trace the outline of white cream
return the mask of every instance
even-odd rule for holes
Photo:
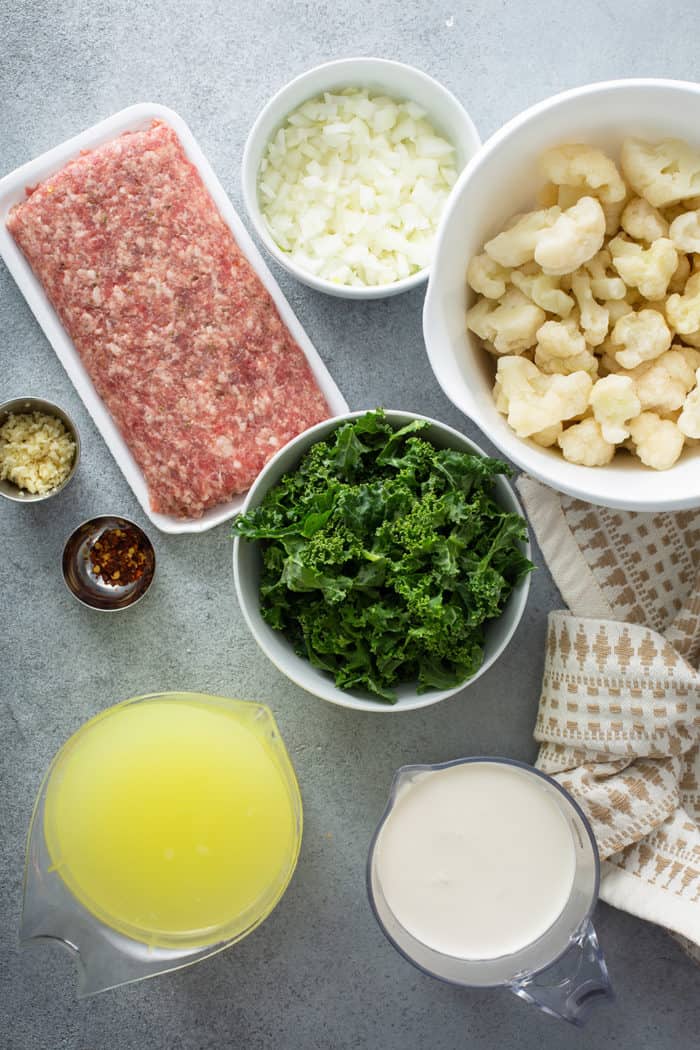
[[[428,947],[454,957],[469,959],[489,959],[512,953],[533,942],[553,924],[567,903],[575,875],[575,853],[571,827],[539,778],[516,767],[488,762],[473,762],[426,774],[404,788],[378,838],[375,856],[376,874],[389,908],[402,927]]]

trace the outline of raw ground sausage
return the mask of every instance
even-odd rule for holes
[[[34,189],[11,211],[7,225],[43,286],[146,479],[152,510],[181,517],[193,517],[247,489],[269,457],[292,437],[331,414],[302,351],[284,325],[271,298],[241,250],[172,128],[156,121],[148,129],[125,134],[81,155]]]

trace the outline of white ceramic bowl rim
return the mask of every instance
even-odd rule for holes
[[[469,687],[491,667],[505,652],[522,618],[529,594],[531,574],[527,574],[510,594],[508,607],[494,623],[508,616],[508,626],[500,643],[470,678],[458,685],[445,690],[434,690],[399,699],[395,705],[376,699],[355,696],[336,687],[330,675],[315,668],[289,648],[289,658],[281,659],[271,650],[250,613],[240,574],[241,545],[244,541],[237,535],[233,547],[233,568],[237,598],[248,628],[262,651],[278,670],[302,689],[338,706],[382,714],[395,713],[427,707],[453,696]],[[342,424],[365,415],[371,409],[363,409],[330,418],[304,431],[281,449],[267,463],[249,491],[241,514],[246,513],[269,488],[268,478],[281,458],[287,458],[294,446],[304,444],[295,463],[315,442],[313,438],[325,431],[329,434]],[[456,442],[468,446],[470,450],[484,456],[488,455],[478,444],[456,429],[435,419],[414,412],[384,408],[389,421],[404,425],[414,420],[423,420]],[[514,487],[507,478],[500,476],[495,481],[507,487],[513,506],[527,523],[527,519]],[[532,554],[528,525],[528,534],[523,546],[524,555],[531,560]],[[291,463],[284,472],[294,469]],[[305,669],[306,676],[295,668]],[[309,678],[313,678],[313,689],[309,683]]]
[[[260,127],[274,110],[281,106],[286,95],[306,82],[316,78],[319,73],[339,74],[338,80],[344,71],[355,76],[359,67],[365,65],[371,80],[371,69],[388,71],[400,70],[429,86],[431,90],[442,95],[462,117],[464,136],[470,138],[474,153],[479,151],[481,142],[476,126],[462,104],[451,91],[433,77],[417,68],[395,60],[363,56],[332,60],[307,70],[282,86],[261,109],[248,134],[243,152],[241,181],[244,204],[258,235],[269,252],[289,271],[311,287],[337,296],[339,286],[300,268],[279,247],[270,234],[262,217],[257,198],[257,175],[261,156],[252,157],[252,147]],[[350,299],[368,299],[398,294],[416,287],[427,279],[430,267],[426,266],[412,275],[388,284],[357,287],[349,285],[342,287],[342,297]],[[289,115],[290,110],[285,108],[278,125]],[[316,88],[309,97],[321,90]]]
[[[565,484],[538,469],[528,453],[533,452],[528,444],[512,434],[512,440],[505,444],[485,423],[476,400],[468,412],[455,398],[454,391],[441,375],[440,359],[441,347],[437,347],[429,335],[436,291],[433,277],[442,244],[465,186],[511,134],[546,113],[575,100],[608,92],[625,91],[637,88],[687,92],[696,95],[700,105],[700,83],[664,78],[620,78],[606,81],[595,82],[569,89],[543,99],[515,115],[488,138],[459,175],[440,220],[436,234],[434,256],[423,311],[423,325],[426,350],[436,378],[446,395],[465,415],[476,423],[503,453],[520,467],[545,484],[579,499],[625,510],[675,510],[699,505],[700,492],[670,500],[645,500],[634,493],[628,497],[623,493],[612,502],[599,496],[584,483],[592,469],[567,463],[571,469]],[[639,480],[640,475],[635,471],[634,477]]]

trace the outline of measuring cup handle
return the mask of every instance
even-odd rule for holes
[[[565,953],[552,965],[530,976],[515,980],[509,985],[515,994],[549,1014],[579,1026],[585,1023],[590,1007],[597,1002],[614,999],[614,993],[609,979],[607,967],[592,923],[587,919],[579,929]]]

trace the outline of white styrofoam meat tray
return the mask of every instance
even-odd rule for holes
[[[43,154],[0,179],[0,255],[14,278],[145,513],[157,528],[166,533],[203,532],[231,518],[241,510],[246,494],[237,495],[231,502],[211,508],[201,518],[183,519],[151,511],[145,478],[106,407],[98,395],[77,351],[25,257],[6,228],[6,218],[13,205],[25,198],[25,189],[47,178],[83,150],[91,149],[127,131],[145,128],[155,119],[165,121],[176,131],[187,155],[197,168],[209,192],[243,252],[269,292],[284,322],[303,351],[333,416],[347,412],[348,405],[286,299],[185,121],[171,109],[155,103],[141,103],[126,108]]]

